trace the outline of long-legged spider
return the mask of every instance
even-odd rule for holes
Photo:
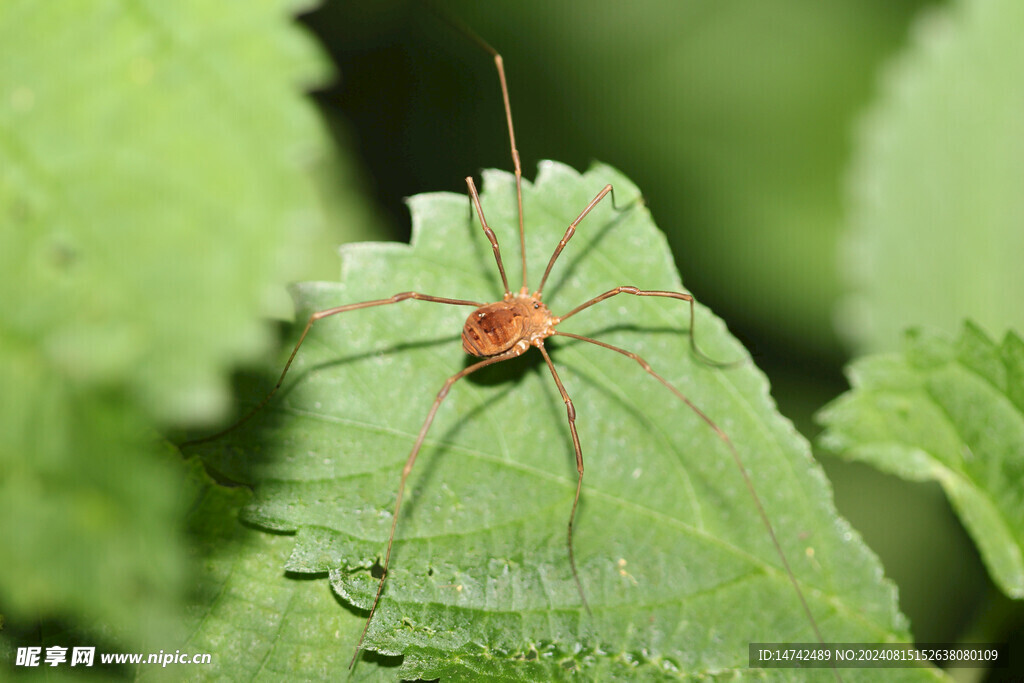
[[[784,569],[817,636],[821,640],[817,625],[747,471],[727,433],[699,407],[641,357],[626,349],[594,338],[558,330],[559,324],[591,307],[621,294],[672,299],[687,304],[691,333],[688,340],[694,354],[703,358],[692,333],[695,320],[695,304],[693,296],[685,292],[646,290],[630,285],[619,285],[594,296],[563,314],[554,315],[544,303],[543,293],[553,268],[578,227],[592,210],[609,195],[614,206],[614,191],[611,184],[603,186],[568,226],[549,259],[536,289],[529,289],[522,194],[522,172],[515,137],[502,57],[487,45],[494,58],[502,93],[514,170],[523,285],[514,291],[509,283],[497,238],[488,222],[472,177],[466,178],[472,208],[491,247],[504,293],[500,301],[489,303],[437,296],[418,292],[402,292],[386,298],[341,305],[317,311],[310,315],[273,389],[240,420],[226,430],[202,439],[211,440],[240,425],[265,406],[281,387],[299,351],[315,323],[325,318],[360,309],[384,306],[409,300],[472,308],[462,329],[462,345],[467,354],[480,359],[448,377],[438,392],[419,430],[401,473],[386,546],[377,587],[350,664],[355,662],[381,599],[386,580],[407,481],[440,407],[453,384],[481,369],[523,355],[533,346],[538,350],[565,405],[577,472],[575,491],[566,530],[566,542],[571,571],[581,604],[589,612],[586,594],[577,569],[573,540],[573,529],[583,484],[584,459],[576,424],[576,412],[573,402],[545,345],[550,337],[562,337],[606,349],[636,362],[674,397],[693,411],[729,450]]]

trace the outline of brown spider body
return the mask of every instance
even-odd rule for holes
[[[463,351],[473,356],[488,357],[515,350],[519,356],[532,345],[536,345],[553,334],[557,319],[552,317],[548,309],[542,302],[538,294],[508,294],[503,300],[477,308],[467,317],[462,334]]]

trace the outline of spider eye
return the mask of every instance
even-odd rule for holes
[[[534,309],[538,309],[540,308],[540,304],[538,302],[534,302],[533,305]]]

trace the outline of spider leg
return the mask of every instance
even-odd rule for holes
[[[437,395],[419,432],[416,440],[401,474],[388,542],[378,587],[368,616],[349,665],[350,670],[360,654],[362,644],[380,599],[386,578],[406,482],[441,403],[454,383],[460,379],[484,367],[521,355],[522,351],[517,346],[501,354],[487,358],[467,367],[448,378]]]
[[[498,72],[510,141],[511,155],[514,168],[521,252],[522,264],[522,290],[525,294],[527,288],[527,272],[525,238],[524,217],[522,195],[522,174],[520,156],[516,145],[508,90],[502,56],[485,42],[480,40],[481,44],[493,55],[496,68]]]
[[[634,360],[647,372],[671,392],[709,426],[728,448],[735,463],[754,502],[761,520],[782,563],[786,573],[796,593],[819,642],[824,643],[821,633],[798,582],[783,551],[767,513],[746,469],[734,445],[728,436],[713,420],[672,384],[659,374],[639,355],[621,348],[596,339],[570,333],[554,331],[554,335],[572,338],[608,349]]]
[[[607,195],[611,192],[613,205],[615,204],[614,191],[612,184],[608,184],[599,192],[568,227],[562,238],[556,247],[548,263],[542,278],[536,292],[538,296],[541,294],[551,270],[556,260],[575,232],[576,227],[597,204]]]
[[[182,442],[179,447],[190,446],[215,440],[231,432],[246,422],[267,405],[280,388],[298,352],[314,323],[323,318],[350,311],[397,303],[408,299],[453,305],[479,307],[484,304],[471,301],[441,297],[412,292],[402,292],[385,299],[375,300],[343,305],[315,312],[311,314],[274,387],[263,400],[234,423],[226,428],[211,435]]]
[[[555,367],[542,342],[537,345],[549,368],[561,396],[566,406],[568,422],[571,434],[576,459],[578,478],[576,490],[568,524],[567,541],[570,563],[573,575],[582,603],[588,614],[592,614],[585,596],[578,574],[574,557],[573,540],[573,524],[580,496],[584,470],[584,466],[580,442],[575,424],[576,414],[572,401],[562,383]]]
[[[638,197],[631,201],[623,207],[619,207],[616,201],[613,185],[609,184],[604,187],[569,226],[553,252],[536,293],[540,295],[552,268],[562,251],[573,235],[577,226],[586,216],[607,194],[611,194],[612,208],[617,211],[623,211],[636,203],[643,203],[643,197]]]
[[[722,368],[729,368],[746,362],[746,358],[728,362],[717,361],[710,358],[697,346],[695,335],[695,300],[693,296],[687,293],[656,290],[642,290],[633,286],[620,286],[603,293],[581,304],[556,320],[556,324],[594,305],[619,294],[625,293],[637,296],[649,296],[670,298],[685,301],[689,306],[690,330],[689,340],[693,354],[706,364],[713,367]]]
[[[440,11],[437,7],[431,7],[437,17],[465,35],[476,43],[493,57],[501,88],[515,178],[521,254],[522,258],[522,292],[527,293],[527,266],[526,262],[524,218],[522,196],[522,172],[519,152],[516,143],[508,89],[502,55],[467,25],[456,17]],[[505,287],[508,294],[509,289],[506,281]]]
[[[510,290],[500,253],[500,249],[495,234],[486,221],[476,187],[472,177],[467,177],[466,181],[470,194],[471,201],[476,210],[482,227],[491,245],[504,288],[506,296],[510,294]]]

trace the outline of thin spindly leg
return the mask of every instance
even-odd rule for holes
[[[612,184],[608,184],[599,192],[568,227],[562,238],[556,247],[548,263],[542,278],[536,292],[538,296],[541,294],[551,270],[554,264],[562,251],[573,235],[577,226],[585,217],[607,194],[611,193],[614,206],[614,192]]]
[[[515,145],[515,130],[512,125],[512,104],[509,98],[509,88],[508,83],[505,79],[505,61],[496,49],[492,47],[457,17],[433,9],[440,19],[460,31],[495,58],[495,66],[498,70],[498,79],[502,87],[502,101],[505,105],[505,122],[508,126],[509,132],[509,145],[512,151],[512,167],[515,171],[515,192],[516,206],[519,212],[519,252],[522,256],[522,292],[526,293],[526,231],[523,226],[522,207],[522,166],[519,162],[519,152]],[[508,292],[508,282],[504,290]]]
[[[363,641],[380,599],[388,571],[389,562],[406,483],[430,427],[441,403],[454,383],[460,379],[484,367],[521,355],[522,351],[514,348],[502,354],[490,357],[467,367],[448,378],[437,395],[420,430],[416,440],[401,474],[388,542],[378,587],[368,616],[349,665],[350,670],[359,655]]]
[[[684,301],[689,304],[690,329],[689,339],[692,352],[705,363],[713,367],[726,368],[743,363],[745,359],[728,362],[715,361],[702,352],[696,343],[695,330],[695,301],[693,296],[686,293],[656,290],[642,290],[634,286],[620,286],[603,293],[583,303],[564,315],[556,319],[555,325],[584,310],[611,297],[624,293],[644,297],[665,297]]]
[[[392,304],[407,300],[415,300],[454,305],[479,307],[484,304],[471,301],[441,297],[412,292],[403,292],[388,298],[343,305],[315,312],[311,314],[281,373],[277,383],[263,400],[232,425],[214,434],[197,439],[182,442],[181,447],[212,441],[232,431],[246,422],[259,411],[266,406],[280,388],[298,352],[314,323],[324,318],[349,311]]]
[[[510,141],[511,154],[514,168],[520,240],[522,263],[522,290],[525,294],[527,288],[527,272],[525,242],[524,217],[522,195],[522,173],[519,153],[516,145],[508,90],[502,57],[491,47],[481,40],[485,48],[493,55],[496,68],[498,72]]]
[[[562,383],[554,365],[543,344],[539,342],[538,347],[546,362],[563,400],[566,406],[568,421],[575,453],[578,475],[578,480],[571,512],[568,524],[567,541],[570,563],[574,579],[583,605],[588,613],[591,612],[580,581],[574,557],[573,538],[573,530],[574,520],[580,496],[584,470],[584,466],[581,447],[575,423],[576,415],[572,401]]]
[[[637,354],[595,339],[570,333],[555,331],[554,335],[572,338],[611,350],[634,360],[647,372],[670,391],[712,429],[728,448],[751,496],[763,524],[767,530],[773,545],[794,588],[806,615],[814,630],[819,642],[824,642],[815,619],[778,540],[775,532],[757,492],[745,467],[742,462],[734,445],[726,433],[705,413],[673,385],[653,370],[651,366]]]
[[[467,177],[466,181],[469,190],[472,203],[476,210],[483,230],[491,245],[502,281],[504,287],[505,295],[510,295],[510,290],[509,285],[503,265],[498,242],[494,233],[487,223],[484,214],[477,190],[472,177]]]

